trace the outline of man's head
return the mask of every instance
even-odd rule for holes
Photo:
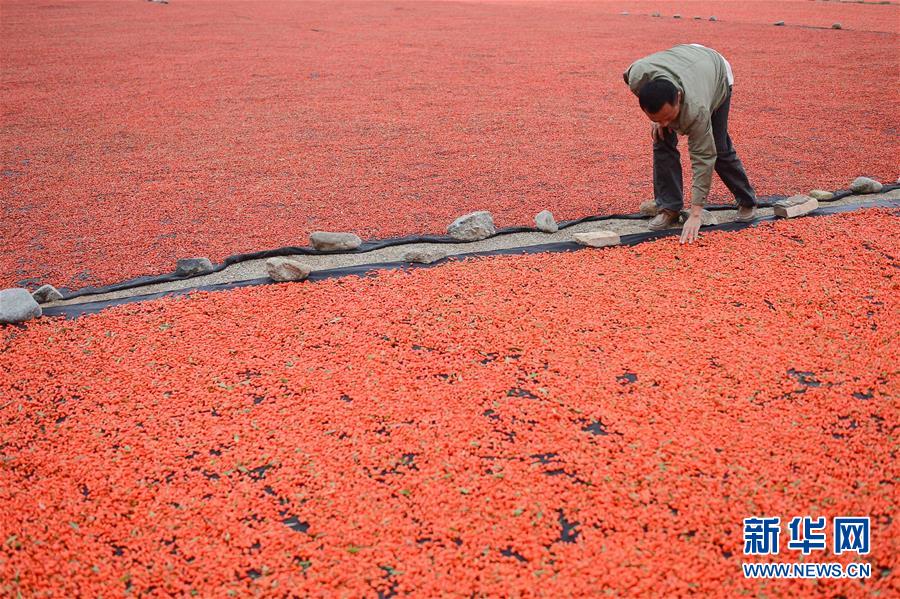
[[[642,109],[652,121],[666,128],[679,117],[681,99],[681,93],[670,81],[663,79],[655,79],[643,85],[639,93],[639,104]]]

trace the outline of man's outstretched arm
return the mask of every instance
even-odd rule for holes
[[[705,205],[710,188],[717,155],[709,114],[704,110],[694,121],[687,130],[689,150],[692,164],[692,183],[690,215],[682,230],[681,243],[689,243],[697,238],[701,222],[701,211]]]

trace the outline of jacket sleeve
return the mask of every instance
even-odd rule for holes
[[[687,129],[688,143],[692,167],[692,205],[705,206],[707,197],[710,190],[712,177],[717,156],[710,116],[707,110],[702,109],[693,122]]]

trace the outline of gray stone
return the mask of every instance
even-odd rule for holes
[[[194,258],[178,259],[175,274],[180,275],[196,275],[205,274],[213,271],[214,267],[211,261],[205,257],[198,257]]]
[[[63,299],[62,295],[56,288],[48,284],[44,284],[31,294],[37,303],[46,303]]]
[[[536,215],[535,218],[536,227],[541,231],[547,233],[554,233],[558,231],[559,227],[550,211],[544,210]]]
[[[716,16],[710,16],[708,20],[714,22],[718,20]]]
[[[659,209],[656,204],[655,200],[646,200],[640,204],[639,211],[641,215],[649,217],[654,217],[659,213]]]
[[[776,26],[785,26],[785,21],[778,21],[773,24]]]
[[[806,195],[796,195],[785,199],[779,200],[774,203],[773,210],[775,215],[782,218],[793,218],[807,214],[818,208],[818,200]]]
[[[573,239],[578,243],[590,247],[606,247],[620,244],[620,235],[612,231],[602,230],[588,232],[578,233],[573,234]]]
[[[265,264],[266,271],[269,277],[276,281],[301,281],[307,278],[312,271],[311,267],[296,260],[282,257],[275,257],[267,260]]]
[[[355,250],[362,244],[362,240],[356,235],[351,233],[331,232],[316,231],[311,233],[309,239],[314,248],[321,251],[344,251]]]
[[[702,209],[700,214],[701,218],[701,226],[707,226],[714,225],[718,224],[716,217],[709,211],[705,209]],[[680,214],[680,220],[683,224],[685,222],[689,216],[689,211],[683,210]]]
[[[462,241],[475,241],[485,239],[495,234],[496,231],[491,213],[486,211],[478,211],[457,218],[452,224],[448,226],[447,233],[455,239]]]
[[[405,253],[403,257],[404,261],[409,262],[426,264],[430,264],[446,257],[444,252],[436,250],[419,249],[421,250],[412,250]]]
[[[837,22],[839,23],[835,23],[831,26],[832,28],[833,29],[838,30],[842,29],[842,27],[841,23]]]
[[[879,182],[867,177],[859,177],[851,183],[850,188],[851,191],[856,194],[877,193],[881,191],[884,186]]]
[[[830,200],[834,197],[833,193],[825,190],[813,189],[808,195],[811,197],[821,201],[825,201]]]
[[[32,296],[27,289],[19,288],[13,288],[0,291],[0,324],[7,324],[24,322],[42,316],[42,309]]]

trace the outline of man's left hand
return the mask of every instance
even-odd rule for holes
[[[680,240],[681,244],[690,243],[699,238],[699,231],[701,224],[701,217],[698,209],[696,212],[693,209],[683,226]]]

